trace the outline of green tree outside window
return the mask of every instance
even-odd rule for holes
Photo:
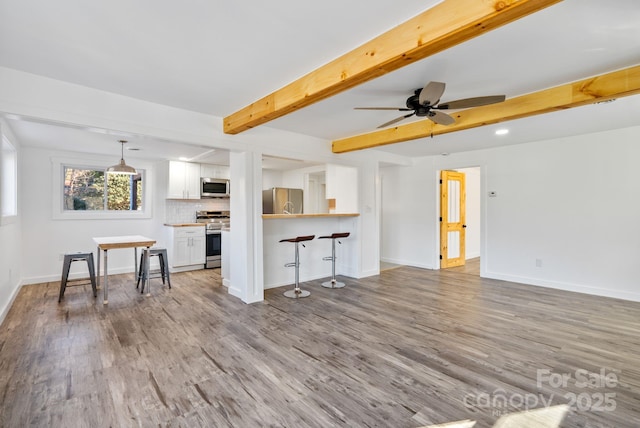
[[[142,175],[105,174],[104,170],[70,167],[64,167],[64,209],[73,211],[84,210],[133,211],[142,209]]]

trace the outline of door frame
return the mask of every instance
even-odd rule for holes
[[[435,237],[433,245],[434,251],[434,256],[432,263],[434,270],[440,270],[440,223],[439,219],[440,215],[440,183],[441,171],[446,170],[456,170],[474,168],[480,169],[480,205],[479,209],[480,223],[480,277],[485,276],[487,261],[486,243],[487,241],[487,205],[486,166],[481,164],[470,164],[461,162],[459,163],[445,163],[437,166],[434,172],[434,186],[435,190],[434,194],[435,200],[435,221],[433,225],[434,237]]]
[[[465,239],[467,226],[466,221],[466,203],[467,199],[466,186],[466,174],[457,170],[446,169],[448,170],[441,170],[440,182],[440,214],[439,218],[440,228],[440,268],[447,268],[459,266],[464,266],[466,262],[466,248]],[[448,235],[445,239],[444,233],[457,232],[459,237],[458,242],[458,257],[449,257],[451,242]],[[453,205],[457,205],[458,221],[448,221],[452,214],[447,208]],[[458,193],[451,194],[450,189],[449,182],[459,182],[459,189]],[[445,198],[449,203],[446,208],[442,202]],[[454,202],[452,198],[456,198]]]

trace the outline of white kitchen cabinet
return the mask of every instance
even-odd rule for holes
[[[206,247],[205,226],[182,226],[178,227],[170,226],[169,243],[169,247],[170,251],[168,255],[172,271],[178,271],[200,269],[204,268],[206,260]]]
[[[228,166],[221,165],[207,164],[201,164],[201,177],[214,178],[226,179],[230,179],[230,171]]]
[[[200,179],[201,175],[200,164],[194,163],[175,161],[169,161],[168,182],[168,188],[167,199],[200,199]]]

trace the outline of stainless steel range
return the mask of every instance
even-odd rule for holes
[[[196,223],[206,223],[206,261],[205,268],[217,268],[221,267],[221,231],[223,227],[230,227],[230,215],[229,211],[196,211]]]

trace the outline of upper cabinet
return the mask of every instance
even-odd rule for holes
[[[230,179],[230,170],[228,166],[221,165],[205,164],[200,164],[200,177],[213,178]]]
[[[161,182],[167,182],[167,199],[201,199],[201,177],[228,179],[230,178],[230,171],[228,166],[177,161],[167,161],[160,170],[165,172],[160,177]]]
[[[330,164],[326,164],[326,198],[331,201],[329,211],[335,213],[358,213],[358,170],[352,167]]]
[[[168,188],[167,199],[200,199],[200,181],[201,165],[197,163],[193,163],[176,161],[169,161]]]

